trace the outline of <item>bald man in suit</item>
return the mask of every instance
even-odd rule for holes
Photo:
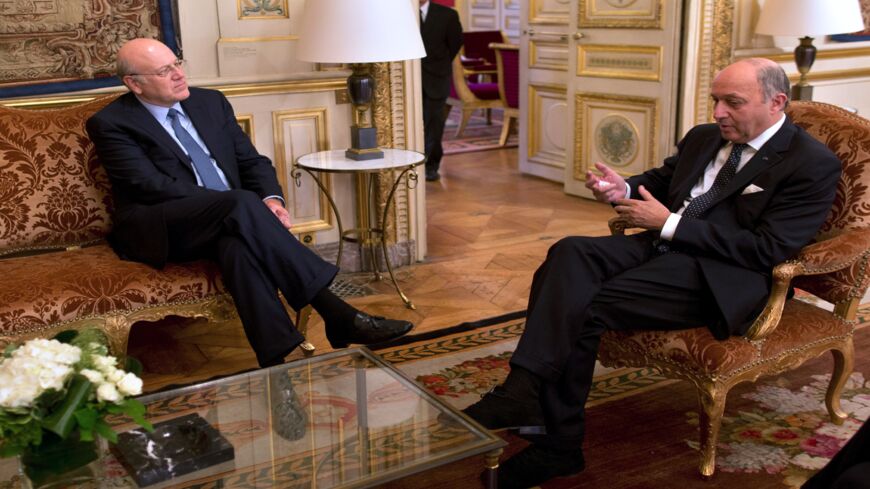
[[[646,231],[624,236],[568,237],[555,244],[534,277],[529,300],[527,325],[511,360],[511,371],[505,382],[464,411],[489,429],[544,424],[546,434],[531,436],[532,444],[499,467],[499,488],[526,488],[559,476],[575,475],[586,467],[582,446],[585,424],[584,406],[589,393],[601,334],[607,330],[636,329],[684,329],[706,326],[718,340],[745,334],[769,297],[773,266],[793,256],[814,237],[829,212],[840,175],[840,161],[828,149],[791,122],[784,114],[790,86],[783,70],[769,59],[746,59],[724,68],[712,83],[715,124],[703,124],[690,130],[662,166],[625,180],[606,165],[596,164],[601,176],[588,173],[586,185],[599,201],[611,203],[623,222]]]
[[[271,160],[259,154],[240,128],[228,100],[218,91],[188,87],[182,63],[166,45],[151,39],[134,39],[122,46],[117,55],[118,75],[129,90],[89,119],[86,127],[111,182],[114,202],[113,229],[109,239],[119,256],[161,268],[165,263],[207,258],[218,262],[224,283],[232,296],[249,341],[262,367],[278,364],[305,338],[297,331],[278,296],[278,290],[296,311],[310,303],[325,320],[327,338],[333,347],[381,342],[403,335],[413,327],[409,322],[376,317],[360,312],[333,294],[328,287],[338,270],[298,242],[289,231],[291,224]]]

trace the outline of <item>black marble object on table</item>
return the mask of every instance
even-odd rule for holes
[[[194,413],[154,424],[154,432],[150,433],[141,428],[120,434],[117,443],[113,448],[118,459],[140,487],[147,486],[234,459],[234,448],[220,433],[198,414]]]

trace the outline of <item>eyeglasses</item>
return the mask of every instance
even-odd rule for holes
[[[127,76],[156,76],[161,78],[165,78],[177,70],[181,71],[184,67],[185,63],[185,59],[177,59],[172,63],[164,66],[160,68],[154,73],[128,73]]]

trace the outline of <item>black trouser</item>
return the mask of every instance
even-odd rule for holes
[[[337,268],[323,260],[295,239],[280,223],[268,208],[255,193],[243,190],[229,190],[179,199],[161,204],[169,238],[169,260],[184,261],[203,258],[213,258],[219,264],[223,281],[233,298],[247,337],[261,365],[285,356],[305,339],[296,329],[277,295],[279,289],[293,309],[299,310],[310,302],[314,295],[328,285],[337,273]]]
[[[870,489],[870,420],[867,420],[862,427],[836,455],[829,462],[825,467],[811,478],[803,485],[801,489]]]
[[[446,103],[446,98],[440,98],[436,99],[430,98],[424,94],[423,101],[423,111],[424,131],[426,162],[426,170],[438,172],[443,154],[442,140],[446,119],[445,111]]]
[[[558,447],[580,447],[584,434],[584,406],[590,390],[601,334],[608,329],[686,329],[701,326],[718,317],[718,311],[709,294],[696,260],[689,255],[678,253],[657,254],[652,245],[652,232],[628,236],[578,237],[565,238],[551,247],[545,261],[535,273],[530,295],[526,327],[510,363],[532,371],[544,380],[539,395],[549,434],[536,442]]]

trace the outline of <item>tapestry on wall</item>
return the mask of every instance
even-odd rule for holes
[[[122,43],[138,37],[161,38],[171,49],[176,50],[176,45],[172,19],[171,0],[0,0],[0,98],[38,95],[111,86],[121,83],[114,75],[115,56]]]

